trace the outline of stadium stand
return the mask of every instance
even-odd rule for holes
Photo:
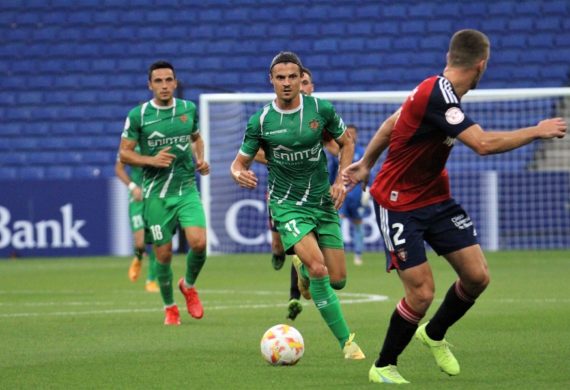
[[[487,32],[492,42],[494,52],[480,88],[554,87],[569,85],[570,35],[560,33],[570,31],[570,2],[563,0],[545,1],[409,1],[404,5],[386,1],[368,0],[357,2],[346,0],[313,3],[297,0],[287,2],[252,0],[240,1],[240,7],[230,6],[234,1],[194,2],[184,6],[160,6],[159,0],[142,0],[131,3],[89,0],[75,1],[8,0],[0,3],[0,33],[2,37],[0,69],[2,80],[0,138],[0,179],[29,179],[114,176],[113,166],[125,115],[129,109],[149,97],[146,88],[146,67],[159,58],[170,60],[178,68],[178,78],[185,83],[184,97],[196,101],[201,92],[268,92],[266,66],[276,52],[286,49],[296,51],[312,70],[320,91],[409,90],[427,74],[441,71],[450,33],[458,29],[472,27]],[[526,169],[537,151],[529,147],[515,164],[505,165],[496,159],[480,160],[496,168],[511,171]],[[62,151],[68,151],[67,157],[60,157]]]

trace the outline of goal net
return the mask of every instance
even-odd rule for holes
[[[456,142],[447,165],[449,172],[453,197],[466,209],[475,223],[481,244],[487,250],[530,249],[570,249],[570,135],[564,139],[537,141],[511,152],[481,157],[460,142]],[[267,171],[264,165],[254,163],[252,168],[260,180],[257,190],[240,189],[232,180],[229,169],[242,141],[248,118],[275,96],[271,93],[237,93],[233,94],[205,94],[200,96],[200,125],[205,144],[205,155],[211,166],[211,174],[201,178],[201,187],[209,230],[209,246],[211,251],[220,253],[269,252],[271,242],[265,198]],[[545,88],[539,89],[478,90],[469,92],[461,102],[465,112],[486,130],[506,131],[534,125],[543,119],[555,116],[570,117],[570,88]],[[409,92],[326,92],[313,95],[331,101],[346,124],[355,124],[358,129],[358,144],[366,146],[380,124],[401,105]],[[363,221],[366,251],[382,251],[384,246],[370,206]],[[347,251],[352,249],[347,224],[342,223]],[[373,177],[382,165],[383,155],[372,171]]]

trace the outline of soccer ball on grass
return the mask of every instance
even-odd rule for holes
[[[302,336],[299,331],[291,326],[283,324],[279,324],[272,327],[266,331],[261,339],[260,347],[263,358],[269,363],[276,366],[281,365],[293,365],[297,363],[303,355],[304,351],[304,342]]]

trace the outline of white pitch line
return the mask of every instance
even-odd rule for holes
[[[101,314],[125,314],[134,313],[157,312],[163,309],[158,308],[120,309],[111,309],[80,311],[37,312],[10,313],[0,314],[0,318],[5,318],[59,316],[100,315]],[[357,304],[375,302],[387,301],[389,297],[382,295],[374,294],[352,293],[339,293],[339,297],[347,297],[342,299],[342,304]],[[285,303],[260,303],[227,305],[209,305],[204,301],[207,310],[246,309],[259,309],[281,307],[287,306]],[[281,295],[283,292],[261,291],[243,291],[221,290],[204,290],[205,293],[213,293],[232,294],[241,293],[251,295]],[[65,306],[67,303],[43,302],[44,306]],[[112,302],[97,302],[101,305],[108,304],[116,304]],[[80,302],[70,302],[72,306],[80,304]],[[85,302],[86,306],[91,303]],[[309,303],[303,303],[305,306]]]

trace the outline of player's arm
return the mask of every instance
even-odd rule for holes
[[[249,169],[251,165],[254,160],[254,157],[243,154],[240,150],[236,156],[230,167],[231,175],[234,181],[242,188],[255,189],[257,185],[258,181],[257,177],[253,171]]]
[[[506,152],[518,148],[538,139],[550,139],[556,137],[561,138],[565,136],[567,129],[567,124],[563,118],[550,118],[540,122],[535,126],[525,128],[521,128],[513,131],[485,131],[477,124],[472,125],[460,133],[457,138],[481,156]]]
[[[242,144],[235,158],[230,167],[230,172],[233,179],[240,187],[244,188],[253,189],[257,187],[258,179],[254,172],[250,169],[251,165],[261,149],[260,136],[261,135],[259,118],[260,112],[258,112],[249,119]],[[265,154],[262,155],[266,158]]]
[[[160,150],[158,154],[154,156],[144,156],[134,151],[137,144],[137,141],[125,138],[121,139],[119,154],[122,163],[134,166],[150,166],[160,168],[168,168],[171,164],[175,157],[175,155],[167,152],[172,148],[168,147]]]
[[[340,208],[346,196],[347,192],[342,180],[341,173],[345,168],[349,166],[353,158],[355,145],[353,140],[348,131],[345,131],[340,137],[335,139],[335,141],[339,148],[338,157],[339,163],[338,172],[335,181],[331,186],[331,196],[334,202],[336,210]]]
[[[196,169],[201,175],[205,175],[209,174],[210,168],[208,163],[204,159],[204,145],[203,140],[199,132],[195,132],[191,134],[192,147],[191,147],[194,157],[196,164]]]
[[[253,160],[262,164],[267,165],[268,161],[266,157],[265,152],[264,150],[260,148],[257,152]]]
[[[323,143],[325,147],[333,156],[338,157],[340,151],[340,147],[338,143],[334,140],[332,139],[325,139],[324,138]]]
[[[388,148],[392,131],[399,117],[401,109],[399,109],[383,122],[374,135],[366,147],[363,157],[358,161],[350,165],[342,171],[343,180],[349,191],[361,181],[364,189],[368,182],[370,171],[375,164],[382,153]]]
[[[142,191],[140,187],[136,183],[132,181],[125,168],[125,164],[124,164],[118,159],[115,165],[115,171],[116,175],[128,188],[132,195],[134,199],[138,201],[142,200]]]

